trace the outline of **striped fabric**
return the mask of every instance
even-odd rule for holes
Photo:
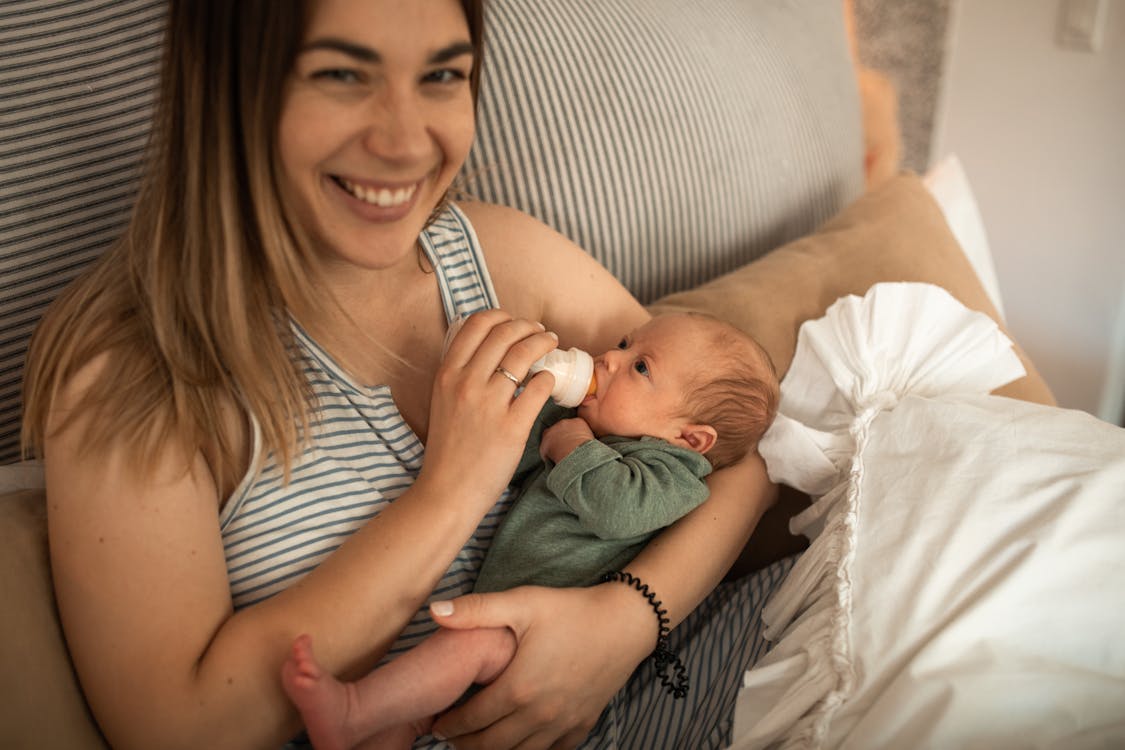
[[[54,296],[121,233],[135,194],[136,174],[147,132],[163,22],[164,3],[159,0],[4,0],[0,5],[0,464],[18,458],[21,380],[28,338],[42,313]]]
[[[519,207],[567,235],[598,258],[643,302],[695,285],[738,266],[791,239],[809,232],[861,193],[863,186],[861,125],[856,88],[843,30],[842,3],[821,1],[683,0],[489,0],[486,18],[487,47],[479,110],[478,139],[463,172],[467,191],[481,199]]]
[[[669,644],[684,664],[688,674],[689,690],[683,699],[675,700],[662,687],[651,660],[644,662],[614,698],[581,750],[717,750],[730,746],[735,701],[744,671],[766,652],[768,643],[762,636],[761,610],[775,588],[781,584],[797,559],[793,557],[784,559],[747,577],[720,586],[670,634]]]
[[[288,587],[314,568],[349,536],[412,485],[422,465],[424,447],[397,410],[388,387],[358,385],[299,325],[294,326],[305,372],[321,405],[313,443],[294,466],[289,485],[282,484],[282,468],[272,457],[250,471],[223,510],[221,525],[233,600],[237,609],[256,603]],[[423,245],[436,270],[448,319],[496,306],[496,298],[470,227],[458,208],[452,206],[422,234]],[[469,591],[485,552],[510,500],[505,494],[487,516],[433,592],[434,598],[449,598]],[[390,653],[399,653],[433,630],[433,626],[424,607],[408,626]]]

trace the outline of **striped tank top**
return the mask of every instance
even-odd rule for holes
[[[367,386],[357,383],[294,321],[298,358],[318,400],[318,422],[312,426],[312,441],[292,465],[289,484],[283,484],[283,467],[273,454],[256,460],[222,511],[220,521],[232,598],[236,609],[262,601],[294,584],[319,564],[351,535],[410,487],[422,467],[424,446],[398,412],[388,385]],[[434,268],[447,320],[498,305],[477,239],[465,215],[452,204],[420,235],[421,243]],[[510,502],[510,492],[504,493],[457,556],[431,596],[437,600],[469,593],[494,533]],[[391,649],[390,656],[406,650],[435,629],[423,605]],[[257,423],[253,424],[254,456],[260,455],[260,437]]]

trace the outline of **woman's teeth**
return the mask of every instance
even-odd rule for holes
[[[354,197],[369,204],[386,208],[401,205],[409,201],[413,196],[417,185],[391,190],[386,188],[378,189],[362,186],[343,178],[338,178],[338,182]]]

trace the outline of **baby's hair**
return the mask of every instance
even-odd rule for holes
[[[768,353],[754,338],[734,326],[708,314],[692,312],[688,316],[708,322],[709,348],[713,355],[707,359],[708,369],[698,377],[685,394],[685,406],[693,422],[713,426],[719,438],[706,456],[715,469],[735,463],[745,457],[756,445],[775,418],[780,398],[780,392],[776,369]]]

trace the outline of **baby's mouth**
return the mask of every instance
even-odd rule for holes
[[[582,402],[584,404],[594,400],[598,390],[597,372],[592,375],[588,390]]]

